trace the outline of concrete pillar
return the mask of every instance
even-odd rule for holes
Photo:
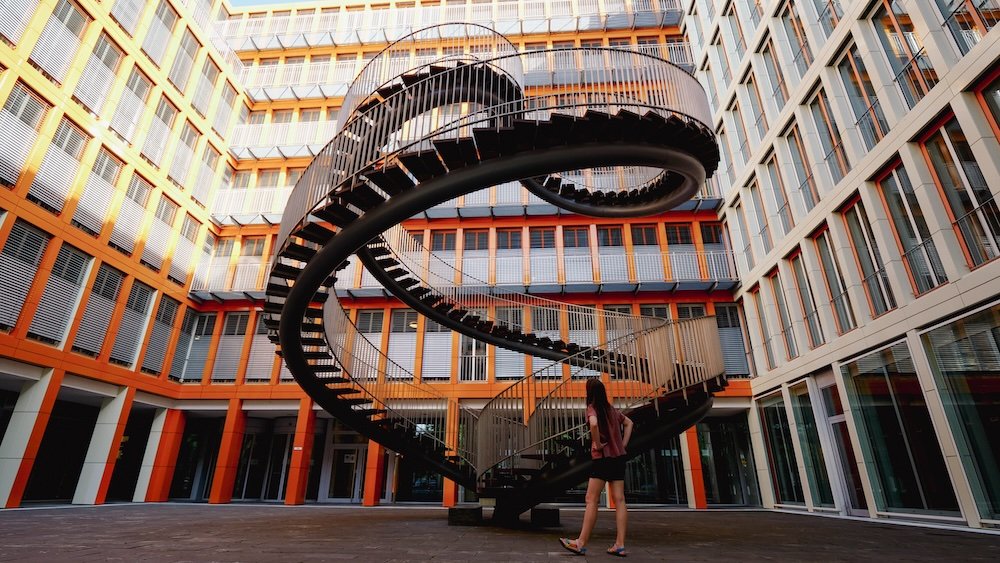
[[[362,506],[377,506],[380,502],[385,483],[385,464],[384,460],[386,449],[378,443],[370,440],[368,445],[365,466],[365,481],[362,502]]]
[[[38,380],[25,383],[18,398],[7,430],[0,445],[0,507],[12,508],[19,507],[48,421],[64,375],[63,370],[51,370],[44,373]]]
[[[186,420],[183,411],[171,409],[160,409],[154,420],[143,461],[139,479],[133,500],[137,502],[162,502],[168,500],[170,488],[183,435]]]
[[[313,401],[308,398],[303,398],[300,403],[289,467],[289,471],[285,497],[285,504],[291,505],[304,504],[315,435],[316,412],[313,408]]]
[[[689,508],[702,509],[707,508],[707,497],[705,489],[703,470],[701,459],[700,445],[698,439],[696,426],[692,426],[678,437],[684,470]]]
[[[222,504],[231,502],[246,426],[246,414],[242,409],[242,401],[238,399],[230,399],[229,405],[221,439],[220,446],[209,498],[209,504]]]
[[[117,395],[103,401],[91,439],[72,502],[74,504],[103,504],[118,455],[121,439],[129,416],[136,388],[121,388]]]

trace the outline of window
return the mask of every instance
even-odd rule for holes
[[[171,83],[175,85],[182,93],[186,88],[190,76],[193,63],[199,49],[200,45],[189,28],[185,30],[168,77]]]
[[[706,312],[705,305],[701,303],[696,303],[692,304],[677,304],[678,316],[678,320],[700,318],[706,316]]]
[[[533,227],[529,229],[530,248],[535,249],[548,249],[555,248],[555,228],[540,228]]]
[[[618,226],[598,226],[597,231],[598,245],[602,247],[618,247],[623,246],[622,227]]]
[[[522,246],[521,238],[522,234],[521,229],[497,229],[497,246],[498,250],[508,250],[512,249],[516,250],[520,250]]]
[[[768,276],[769,283],[774,301],[786,354],[787,359],[792,359],[798,356],[798,352],[792,328],[791,318],[788,309],[783,287],[778,270],[774,269]]]
[[[933,132],[921,145],[932,166],[932,173],[946,203],[955,229],[967,252],[967,259],[972,266],[978,266],[995,258],[1000,254],[1000,211],[964,134],[956,119],[952,117],[941,127]]]
[[[257,257],[263,256],[264,245],[265,241],[265,237],[244,237],[241,242],[241,256],[246,257],[250,256]]]
[[[668,245],[673,245],[677,244],[682,245],[688,245],[693,243],[690,224],[666,224],[665,227],[666,238]]]
[[[633,246],[657,246],[658,244],[655,225],[632,225],[631,228],[632,240]]]
[[[455,251],[456,234],[454,231],[431,231],[431,251]]]
[[[718,223],[701,223],[700,228],[703,245],[719,245],[724,244],[723,238],[722,225]]]
[[[383,314],[383,310],[359,310],[356,323],[355,324],[359,332],[370,334],[379,334],[382,332]]]
[[[779,15],[789,44],[792,50],[793,58],[793,63],[797,69],[801,78],[812,63],[813,57],[808,41],[806,37],[804,28],[796,11],[794,2],[790,0],[781,10]]]
[[[741,200],[736,199],[732,207],[732,212],[736,217],[736,225],[739,238],[743,245],[743,249],[742,253],[745,263],[745,274],[755,266],[755,259],[751,241],[747,224],[746,213]]]
[[[824,159],[830,173],[832,185],[836,185],[846,174],[850,167],[842,141],[842,137],[833,115],[825,90],[821,88],[812,99],[809,105],[824,154]]]
[[[923,214],[905,170],[901,164],[898,164],[883,177],[876,182],[880,189],[889,215],[899,248],[916,294],[919,295],[948,281]]]
[[[166,0],[160,0],[145,38],[143,42],[142,49],[150,58],[153,62],[159,66],[170,40],[174,26],[178,19],[178,15]]]
[[[408,309],[394,309],[391,313],[390,331],[396,333],[415,333],[417,330],[417,314],[414,310]]]
[[[151,82],[137,68],[133,67],[127,80],[126,85],[111,121],[111,128],[130,143],[139,121],[145,109],[147,98],[151,88]]]
[[[731,129],[734,135],[734,141],[738,147],[735,153],[741,156],[741,163],[745,164],[749,161],[750,153],[749,140],[746,132],[745,125],[738,102],[734,102],[729,109],[730,119],[733,126]]]
[[[820,197],[809,163],[805,158],[805,150],[798,127],[793,125],[784,136],[785,145],[788,149],[789,156],[795,176],[794,180],[806,211],[811,211],[819,201]]]
[[[126,196],[140,206],[145,207],[148,201],[153,186],[143,178],[134,173],[127,189]]]
[[[747,187],[754,210],[757,229],[757,239],[760,243],[763,253],[766,254],[773,248],[773,241],[767,219],[767,211],[764,206],[757,180],[753,179]]]
[[[777,159],[775,154],[771,153],[766,159],[765,164],[771,189],[777,210],[777,214],[781,228],[781,232],[782,236],[787,235],[794,226],[794,222],[791,210],[787,195],[787,191],[778,167]]]
[[[662,305],[640,305],[640,315],[650,317],[671,320],[671,314],[669,305],[664,304]],[[628,305],[625,309],[616,311],[625,314],[631,314],[631,309]],[[604,306],[605,310],[609,310],[609,306]]]
[[[179,207],[177,204],[165,197],[161,197],[157,205],[155,216],[168,225],[172,225]]]
[[[800,305],[803,312],[804,321],[810,349],[816,348],[825,342],[814,296],[811,285],[810,278],[806,273],[804,262],[800,250],[796,249],[788,259],[794,278]]]
[[[774,369],[775,365],[775,360],[772,348],[771,337],[765,315],[765,311],[759,285],[750,290],[751,295],[754,302],[758,318],[760,333],[763,340],[766,362],[768,369]]]
[[[2,253],[30,265],[38,265],[47,244],[51,237],[47,234],[20,220],[17,220],[8,237],[2,249]]]
[[[46,113],[51,106],[45,102],[21,83],[17,83],[13,89],[4,105],[4,111],[23,123],[33,130],[37,131]]]
[[[559,310],[545,307],[531,307],[531,331],[552,331],[557,332],[560,330],[559,317]]]
[[[585,248],[589,246],[589,228],[585,227],[564,227],[563,232],[564,248]]]
[[[855,328],[855,321],[852,307],[841,272],[839,264],[833,251],[828,230],[825,226],[813,239],[815,247],[820,259],[820,265],[837,326],[837,334],[843,334]]]
[[[249,312],[231,312],[225,314],[225,318],[223,330],[223,336],[237,336],[246,334],[249,318]]]
[[[464,245],[463,247],[465,251],[484,251],[488,250],[488,231],[484,230],[464,230]]]
[[[843,16],[843,10],[839,0],[812,0],[817,14],[817,19],[826,36],[829,37]]]
[[[742,57],[746,51],[746,44],[742,27],[739,15],[736,10],[735,2],[730,4],[724,15],[734,39],[735,54],[738,59]]]
[[[186,239],[192,242],[195,242],[200,228],[200,223],[189,214],[185,214],[182,224],[181,235]]]
[[[910,108],[914,107],[938,81],[936,72],[927,57],[909,14],[899,0],[878,0],[877,4],[879,8],[875,11],[871,18],[891,67],[896,76],[894,80],[898,85],[904,99]]]
[[[784,106],[788,99],[787,87],[784,81],[775,53],[773,45],[770,38],[760,53],[765,73],[768,79],[768,83],[771,89],[771,97],[776,101],[776,108],[780,111]]]
[[[952,35],[963,54],[967,54],[997,22],[997,7],[996,2],[989,0],[937,0],[938,7],[945,18],[945,26],[951,30]]]
[[[888,126],[876,96],[874,87],[856,45],[852,45],[849,49],[847,54],[837,66],[842,79],[856,119],[856,127],[866,147],[870,150],[881,140],[888,131]]]
[[[763,139],[767,132],[768,126],[766,115],[763,109],[763,104],[756,81],[752,73],[748,77],[744,84],[747,91],[747,98],[749,102],[749,107],[751,112],[751,116],[754,121],[754,128],[757,134],[758,141]]]

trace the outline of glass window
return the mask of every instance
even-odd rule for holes
[[[835,504],[821,444],[818,433],[816,419],[807,384],[803,383],[790,389],[792,411],[795,418],[800,447],[811,494],[814,505],[834,508]]]
[[[632,242],[634,246],[640,245],[649,246],[654,246],[659,245],[656,236],[655,225],[631,225]]]
[[[946,466],[912,359],[904,341],[845,364],[841,367],[852,406],[878,510],[903,512],[930,511],[941,513],[957,513],[959,509]]]
[[[40,98],[19,82],[14,87],[4,105],[4,110],[29,127],[37,131],[47,111],[51,107]]]
[[[952,431],[955,437],[981,517],[996,520],[1000,519],[1000,466],[997,462],[1000,457],[1000,304],[994,306],[925,333],[922,337]]]
[[[761,400],[758,406],[769,465],[769,471],[772,481],[776,504],[804,504],[804,498],[793,447],[784,401],[779,394]]]
[[[382,332],[383,310],[359,310],[355,325],[360,333],[379,334]]]
[[[417,312],[411,309],[394,309],[391,314],[390,331],[396,333],[417,332]]]
[[[623,246],[622,226],[598,226],[597,229],[598,245],[602,247],[618,247]]]
[[[464,250],[468,251],[473,250],[488,250],[488,230],[464,230]]]
[[[888,126],[876,95],[874,87],[856,45],[852,45],[837,67],[843,81],[856,120],[856,128],[859,132],[866,147],[871,150],[888,131]]]
[[[798,352],[792,328],[791,318],[789,313],[782,283],[777,269],[776,269],[768,276],[773,298],[775,303],[779,322],[787,358],[791,359],[798,356]]]
[[[794,2],[790,0],[779,12],[782,24],[789,44],[792,50],[793,58],[793,63],[797,69],[800,77],[804,75],[806,71],[813,61],[813,55],[805,34],[805,31],[796,10]]]
[[[951,118],[945,125],[933,133],[922,145],[932,165],[932,171],[949,209],[955,227],[968,253],[968,259],[973,266],[978,266],[1000,255],[1000,212],[991,191],[962,130],[955,118]]]
[[[743,207],[741,200],[737,199],[734,203],[732,209],[737,219],[736,224],[739,236],[744,246],[742,252],[745,262],[745,274],[756,265],[751,241],[749,237],[749,230],[747,224],[746,213]]]
[[[690,224],[666,224],[665,229],[668,245],[680,244],[685,245],[693,244],[693,242]]]
[[[755,79],[752,72],[744,83],[747,93],[747,97],[751,113],[750,117],[754,120],[754,130],[756,131],[758,140],[763,139],[767,132],[768,128],[768,124],[766,115],[763,109],[763,102]]]
[[[943,267],[921,209],[903,165],[899,164],[884,177],[876,182],[881,191],[902,256],[916,294],[921,294],[948,281]]]
[[[589,246],[589,227],[564,227],[563,230],[564,248],[585,248]]]
[[[789,156],[795,175],[795,184],[806,212],[811,211],[818,203],[820,198],[810,165],[805,158],[805,150],[798,127],[793,125],[784,137],[786,147],[788,148]]]
[[[706,314],[705,304],[701,303],[689,303],[685,304],[677,304],[678,315],[678,319],[690,319],[704,317]]]
[[[241,242],[241,256],[251,256],[258,257],[263,256],[263,252],[265,239],[264,237],[244,237]]]
[[[166,224],[171,225],[175,219],[176,213],[179,208],[177,204],[165,197],[161,197],[157,204],[156,212],[155,213],[156,217]]]
[[[772,338],[769,329],[760,288],[758,286],[750,290],[755,306],[758,319],[760,332],[763,342],[767,365],[768,369],[772,369],[776,366],[771,342]]]
[[[814,7],[818,16],[817,20],[820,24],[826,36],[829,37],[836,26],[843,17],[843,10],[839,0],[813,0]]]
[[[837,334],[843,334],[855,328],[855,321],[850,300],[838,261],[833,251],[828,230],[824,228],[814,239],[814,244],[820,259],[821,268],[828,292],[831,305],[837,325]]]
[[[825,90],[820,89],[808,104],[817,130],[819,140],[824,153],[824,159],[828,168],[833,186],[839,182],[846,174],[850,167],[842,141],[842,137],[832,112]]]
[[[431,231],[431,251],[455,251],[456,234],[454,231]]]
[[[775,100],[777,109],[780,111],[784,106],[788,99],[788,91],[781,72],[781,67],[779,66],[771,40],[769,39],[764,47],[760,52],[761,58],[771,91],[771,97]]]
[[[797,250],[788,259],[794,277],[800,304],[802,308],[810,349],[818,347],[825,342],[809,275],[807,276],[801,252]]]
[[[497,246],[498,250],[503,249],[508,250],[513,249],[520,250],[522,247],[522,234],[521,229],[497,229]]]
[[[893,71],[896,75],[895,80],[901,91],[904,99],[910,108],[914,107],[938,81],[936,72],[927,56],[911,19],[906,9],[899,0],[878,0],[879,7],[873,14],[871,19]]]
[[[755,177],[747,187],[753,207],[757,230],[757,239],[760,243],[762,250],[762,254],[767,254],[773,247],[773,241],[769,225],[767,219],[767,212],[763,202],[757,181]]]
[[[537,228],[533,227],[529,229],[530,242],[530,246],[532,249],[555,248],[555,228]]]
[[[765,164],[771,189],[777,210],[777,214],[782,236],[788,234],[794,226],[794,221],[787,195],[787,191],[778,166],[776,155],[772,152],[766,160]]]
[[[896,304],[877,242],[871,229],[871,225],[865,209],[859,198],[852,205],[843,211],[844,218],[857,262],[864,278],[863,283],[874,316],[878,316],[894,308]]]

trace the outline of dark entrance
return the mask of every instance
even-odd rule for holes
[[[224,421],[222,417],[212,418],[199,418],[188,415],[178,456],[170,492],[170,498],[179,500],[203,501],[207,500],[214,474]]]
[[[83,466],[100,409],[98,407],[56,399],[27,484],[23,498],[23,502],[68,502],[72,500]]]
[[[134,405],[131,411],[118,449],[118,453],[106,497],[107,502],[131,502],[133,498],[155,413],[154,409]]]
[[[745,411],[725,418],[708,418],[697,425],[707,504],[715,505],[758,506],[760,502],[750,442],[749,429]]]

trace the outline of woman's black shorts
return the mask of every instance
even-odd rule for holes
[[[594,459],[589,476],[591,478],[595,478],[610,482],[613,481],[623,481],[625,477],[625,467],[626,463],[625,456]]]

